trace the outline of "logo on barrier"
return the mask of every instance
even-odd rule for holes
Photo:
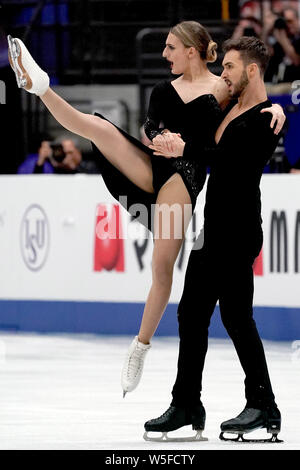
[[[253,271],[255,276],[262,276],[264,275],[263,270],[263,247],[255,260],[253,266]]]
[[[115,270],[120,272],[124,272],[124,244],[122,228],[122,224],[119,205],[109,204],[99,204],[97,207],[96,216],[94,254],[94,271],[100,271],[104,269],[108,271]]]
[[[45,263],[49,252],[50,234],[49,223],[45,211],[38,204],[33,204],[26,210],[21,223],[21,232],[20,237],[22,257],[27,267],[33,271],[37,271],[41,269]]]

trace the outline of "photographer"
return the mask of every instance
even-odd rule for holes
[[[63,137],[59,140],[54,141],[48,134],[40,134],[31,143],[32,153],[29,154],[25,160],[19,167],[17,173],[20,174],[48,174],[52,173],[57,174],[74,174],[78,173],[95,174],[99,174],[101,173],[99,165],[93,158],[89,158],[88,154],[85,159],[83,157],[76,140],[67,136]]]
[[[54,168],[54,173],[59,174],[75,174],[79,173],[92,174],[101,174],[99,163],[94,158],[87,154],[83,157],[76,138],[71,138],[67,136],[60,139],[60,144],[50,144],[51,151],[50,160]]]
[[[40,134],[32,141],[32,151],[18,169],[17,174],[49,174],[53,173],[58,174],[72,174],[80,172],[85,172],[81,166],[82,158],[81,152],[74,141],[68,137],[64,137],[58,141],[53,141],[52,137],[47,134]]]
[[[61,143],[55,144],[50,144],[50,148],[51,152],[49,157],[50,161],[54,168],[54,172],[57,174],[72,174],[82,172],[80,167],[82,160],[82,154],[76,144],[72,139],[68,138],[62,138]],[[38,161],[37,164],[38,167]]]
[[[253,36],[261,38],[262,32],[261,14],[259,2],[255,1],[247,1],[242,4],[240,11],[240,18],[238,23],[232,35],[232,39],[238,39],[243,36]]]
[[[260,20],[254,17],[242,17],[236,27],[232,36],[232,39],[238,39],[243,36],[252,36],[260,38],[262,34],[262,25]]]
[[[300,74],[300,30],[298,12],[294,8],[288,7],[285,8],[280,16],[275,17],[272,30],[268,39],[269,44],[271,47],[271,57],[269,65],[265,75],[265,81],[276,83],[285,82],[291,82],[299,78]]]
[[[21,174],[44,173],[49,174],[54,173],[54,167],[50,161],[50,157],[52,152],[50,145],[51,140],[52,142],[52,137],[47,134],[41,134],[36,136],[36,138],[32,140],[30,152],[25,159],[18,168],[17,174]]]

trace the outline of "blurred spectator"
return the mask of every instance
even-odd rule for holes
[[[232,38],[237,39],[243,36],[255,36],[261,38],[262,34],[261,10],[259,1],[246,1],[241,5],[240,12],[240,20],[233,33]]]
[[[273,83],[290,82],[299,79],[300,75],[300,26],[298,12],[296,9],[289,7],[285,7],[280,15],[273,15],[273,23],[269,32],[269,36],[267,40],[270,46],[271,52],[271,57],[269,65],[265,75],[265,80]],[[269,15],[268,20],[268,27],[272,20],[272,15]]]
[[[60,174],[73,174],[80,173],[99,174],[100,172],[99,168],[95,161],[91,159],[83,158],[82,153],[75,138],[64,137],[53,142],[51,136],[44,134],[42,134],[36,138],[33,144],[33,153],[30,153],[18,169],[18,174],[47,174],[51,173]]]
[[[63,137],[60,139],[61,145],[52,146],[53,152],[51,161],[55,169],[55,173],[60,174],[74,174],[78,173],[95,174],[100,174],[101,172],[99,163],[94,158],[93,154],[89,155],[83,155],[79,147],[77,139],[68,137]]]
[[[19,167],[17,171],[18,174],[46,173],[54,173],[54,168],[50,160],[51,155],[52,151],[50,145],[51,140],[52,142],[52,137],[46,134],[41,134],[35,138],[31,146],[33,151],[30,153]]]
[[[78,146],[77,142],[70,138],[62,138],[60,143],[52,145],[52,153],[50,159],[55,169],[55,173],[62,174],[71,174],[81,172],[86,172],[81,169],[82,158],[82,154]]]

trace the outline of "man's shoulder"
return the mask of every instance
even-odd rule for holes
[[[272,103],[270,99],[267,99],[263,101],[256,104],[258,105],[254,106],[257,107],[259,110],[267,107],[271,107],[272,105]]]
[[[262,109],[271,107],[272,106],[272,102],[268,99],[264,101],[259,103],[252,108],[250,114],[249,112],[249,117],[255,121],[256,119],[258,125],[264,122],[268,122],[269,123],[272,116],[272,114],[268,112],[262,113]]]
[[[265,146],[276,146],[282,133],[276,134],[274,132],[274,127],[270,127],[271,121],[273,116],[271,112],[261,112],[264,108],[268,108],[272,106],[272,102],[269,100],[260,103],[256,106],[254,111],[252,114],[252,121],[250,126],[253,132],[258,136],[258,135],[263,139]]]

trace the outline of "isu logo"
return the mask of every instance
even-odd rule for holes
[[[49,224],[46,214],[42,207],[36,204],[32,204],[26,211],[23,217],[21,225],[21,250],[24,262],[29,269],[33,271],[37,271],[41,269],[45,263],[49,252],[50,235]]]
[[[120,272],[124,272],[124,242],[122,236],[122,226],[120,214],[120,209],[119,205],[109,204],[98,204],[96,212],[95,237],[94,254],[94,271],[100,271],[104,269],[110,271],[114,269]]]

